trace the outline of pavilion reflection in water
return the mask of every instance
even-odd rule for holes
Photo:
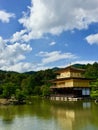
[[[76,104],[70,103],[70,108],[66,107],[62,107],[58,106],[60,107],[57,106],[57,109],[51,109],[56,118],[58,124],[60,125],[61,129],[62,130],[76,130],[83,127],[87,126],[89,123],[89,119],[90,119],[92,114],[91,113],[91,103],[89,102],[82,102],[78,108],[78,105]]]

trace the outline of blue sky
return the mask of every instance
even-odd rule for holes
[[[34,71],[56,67],[64,67],[70,64],[80,63],[82,64],[93,63],[98,61],[98,0],[41,0],[0,0],[0,70],[19,71],[17,72]]]

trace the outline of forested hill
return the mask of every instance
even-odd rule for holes
[[[46,69],[48,70],[43,70],[36,72],[33,71],[29,72],[21,73],[6,71],[2,71],[1,69],[0,74],[0,96],[4,98],[9,98],[14,97],[19,99],[23,98],[23,99],[29,95],[29,96],[32,95],[39,95],[43,96],[51,94],[50,93],[50,87],[49,89],[50,84],[49,80],[54,79],[56,76],[55,72],[54,74],[55,69]]]
[[[20,100],[25,98],[29,95],[37,95],[46,96],[50,94],[50,87],[51,83],[48,81],[55,78],[56,76],[56,75],[55,71],[60,68],[54,68],[52,69],[43,70],[35,72],[33,71],[22,73],[13,72],[9,71],[0,71],[0,96],[5,98],[9,98],[14,97]],[[98,63],[95,62],[94,64],[89,64],[85,65],[77,64],[73,65],[74,67],[81,68],[86,70],[85,75],[85,77],[94,78],[96,80],[96,84],[94,84],[96,87],[98,80]]]

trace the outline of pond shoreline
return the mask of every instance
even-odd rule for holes
[[[26,104],[26,102],[24,101],[19,101],[15,99],[13,100],[14,99],[9,99],[4,98],[0,99],[0,105],[13,105]]]
[[[44,97],[37,97],[39,96],[35,97],[35,96],[27,100],[19,101],[15,99],[12,99],[0,98],[0,106],[3,105],[19,105],[28,104],[32,104],[32,101],[30,100],[35,99],[47,99]],[[50,97],[46,98],[51,101],[54,101],[67,102],[65,101],[70,102],[85,101],[83,100],[88,101],[93,101],[97,103],[98,103],[98,99],[92,98],[86,98],[82,99],[82,98],[77,100],[75,99],[65,100],[61,98],[60,99],[56,98],[58,99],[54,98],[48,98]]]
[[[0,105],[9,105],[10,103],[9,99],[2,98],[1,100],[0,98]]]

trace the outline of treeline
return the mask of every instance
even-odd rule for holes
[[[43,70],[36,72],[32,72],[20,73],[14,72],[0,71],[0,97],[3,98],[14,98],[20,101],[25,99],[29,96],[30,96],[34,95],[33,96],[37,95],[42,96],[49,96],[50,92],[50,88],[49,88],[51,84],[50,80],[55,78],[56,76],[55,72],[54,74],[55,69],[48,69],[46,70],[45,70],[41,71]]]
[[[29,96],[37,96],[35,95],[42,96],[49,96],[51,92],[50,90],[51,82],[48,82],[52,79],[56,78],[56,74],[55,71],[60,68],[55,68],[51,69],[43,70],[36,72],[32,72],[34,71],[23,73],[12,72],[4,71],[0,71],[0,97],[3,98],[14,98],[20,101],[25,99]],[[93,64],[89,64],[85,65],[77,64],[73,65],[74,67],[81,68],[86,70],[84,75],[88,78],[93,78],[94,80],[95,81],[91,83],[92,90],[91,92],[91,96],[96,97],[98,97],[98,63],[96,62]]]

